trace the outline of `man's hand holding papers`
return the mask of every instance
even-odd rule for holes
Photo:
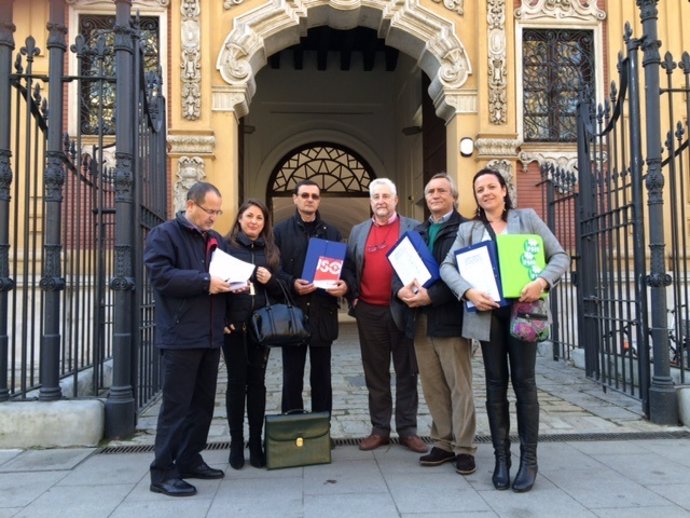
[[[255,269],[255,265],[238,259],[217,248],[214,250],[209,267],[209,272],[211,276],[220,277],[229,283],[232,291],[242,291],[249,288],[249,281]]]

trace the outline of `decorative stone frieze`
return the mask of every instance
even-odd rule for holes
[[[518,160],[522,165],[522,172],[527,173],[529,164],[535,161],[539,163],[540,167],[547,163],[551,163],[557,166],[570,171],[577,171],[577,151],[553,150],[544,150],[540,151],[521,151],[518,156]]]
[[[489,109],[489,123],[498,125],[507,124],[507,52],[505,18],[505,0],[489,0],[487,10],[488,36],[488,79],[489,93],[488,97]]]
[[[181,210],[185,208],[187,194],[190,188],[198,182],[204,180],[206,174],[204,168],[204,160],[199,156],[183,156],[178,159],[176,176],[177,178],[174,189],[174,203],[175,211]]]
[[[215,149],[215,137],[211,135],[168,135],[167,141],[170,146],[170,154],[174,155],[179,154],[212,155]]]
[[[180,7],[182,16],[181,23],[181,90],[182,116],[188,120],[198,120],[201,112],[201,91],[200,86],[201,78],[200,25],[199,21],[200,11],[199,0],[183,0]]]
[[[238,118],[246,114],[256,89],[255,75],[267,63],[267,57],[298,42],[306,26],[309,11],[318,12],[319,19],[337,19],[337,29],[349,29],[362,25],[376,30],[389,46],[396,48],[414,58],[422,69],[431,79],[429,93],[434,102],[436,114],[448,123],[456,113],[455,98],[448,102],[447,96],[457,94],[472,72],[472,67],[464,47],[456,35],[453,23],[423,6],[420,0],[272,0],[237,17],[232,30],[225,39],[215,65],[230,88],[213,88],[213,110],[235,111]]]
[[[522,0],[521,6],[515,12],[515,18],[523,21],[544,18],[569,19],[576,19],[590,21],[601,21],[606,19],[606,12],[599,9],[595,0]]]
[[[478,138],[475,142],[475,146],[477,149],[478,157],[482,158],[493,157],[507,157],[511,159],[515,158],[517,154],[517,150],[522,143],[519,139],[499,138]]]
[[[512,163],[504,159],[496,159],[488,162],[486,167],[500,173],[505,180],[507,185],[509,194],[514,206],[517,206],[517,191],[515,186]]]
[[[464,0],[434,0],[435,3],[442,3],[445,8],[458,14],[459,15],[464,15]]]

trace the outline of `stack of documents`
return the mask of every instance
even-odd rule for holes
[[[455,256],[460,275],[474,288],[487,294],[502,306],[507,304],[502,293],[496,249],[496,244],[491,239],[457,250]],[[477,311],[472,302],[466,301],[467,310]]]
[[[318,288],[327,289],[335,287],[341,276],[344,260],[346,255],[347,245],[343,243],[315,238],[310,238],[302,274],[302,278],[312,283]]]
[[[440,278],[439,267],[431,252],[419,233],[415,231],[407,231],[403,235],[388,253],[387,257],[391,265],[400,279],[404,286],[408,285],[416,279],[419,284],[426,288],[430,286]]]
[[[210,275],[220,277],[229,282],[232,289],[234,290],[243,288],[247,286],[255,268],[255,265],[238,259],[216,247],[212,254],[209,270]]]
[[[519,298],[525,285],[535,280],[544,268],[546,263],[545,258],[543,240],[538,234],[502,234],[497,236],[497,244],[500,275],[502,282],[502,293],[505,298]]]

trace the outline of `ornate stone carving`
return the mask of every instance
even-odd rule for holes
[[[489,0],[487,12],[488,32],[488,72],[489,94],[488,98],[489,106],[489,123],[498,125],[507,123],[507,83],[506,46],[505,9],[505,0]]]
[[[192,186],[198,182],[203,180],[206,176],[204,169],[204,159],[198,156],[183,156],[178,159],[178,169],[176,174],[177,178],[174,191],[174,203],[175,211],[185,209],[187,193]]]
[[[516,139],[488,138],[478,138],[475,142],[479,158],[494,157],[507,157],[513,160],[517,153],[517,149],[522,143],[521,141]]]
[[[272,0],[236,18],[233,29],[226,38],[217,59],[216,66],[224,80],[231,88],[216,88],[214,92],[213,110],[222,110],[246,112],[256,89],[254,76],[266,63],[267,57],[298,42],[305,28],[309,9],[318,10],[319,16],[327,20],[331,17],[338,20],[338,29],[347,29],[362,25],[376,30],[387,44],[411,56],[431,79],[429,93],[434,102],[436,114],[447,122],[458,112],[445,98],[450,94],[456,95],[472,72],[472,67],[463,45],[455,33],[454,23],[423,6],[421,0]]]
[[[464,0],[434,0],[434,2],[439,3],[443,3],[444,7],[449,10],[455,12],[459,15],[464,15]]]
[[[596,0],[522,0],[521,7],[515,11],[515,17],[524,21],[539,18],[576,19],[592,21],[601,21],[606,19],[606,12],[599,9]]]
[[[550,150],[548,151],[521,151],[518,156],[518,159],[522,165],[522,170],[525,174],[528,170],[528,165],[532,162],[538,162],[540,167],[547,163],[551,163],[555,166],[559,167],[563,169],[575,172],[577,171],[577,151]]]
[[[512,201],[514,206],[517,206],[517,191],[513,180],[512,163],[504,159],[496,159],[488,162],[486,167],[500,173],[505,180],[508,187],[508,192]]]
[[[180,7],[182,16],[181,27],[181,55],[182,61],[180,65],[181,71],[181,91],[182,113],[183,117],[188,120],[198,120],[201,113],[201,95],[200,84],[201,80],[200,45],[200,28],[199,19],[200,11],[199,0],[183,0]]]
[[[225,10],[230,10],[233,6],[241,4],[244,0],[224,0],[223,6]]]
[[[170,154],[213,154],[215,147],[215,137],[211,135],[168,135],[167,142],[170,146]]]

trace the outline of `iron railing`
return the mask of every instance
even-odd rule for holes
[[[13,61],[12,8],[0,10],[0,71],[9,70],[0,77],[0,112],[10,119],[0,129],[0,318],[0,401],[36,398],[47,401],[68,397],[106,396],[106,435],[122,437],[133,433],[137,409],[148,402],[160,389],[158,357],[153,351],[153,303],[141,257],[146,231],[167,218],[166,110],[159,71],[144,73],[139,21],[132,18],[128,1],[116,3],[113,45],[87,46],[79,35],[70,49],[79,61],[87,57],[92,65],[84,75],[65,75],[64,1],[51,0],[48,45],[49,74],[34,73],[34,59],[39,53],[35,40],[29,36]],[[65,85],[72,82],[80,99],[85,86],[93,94],[115,88],[115,136],[108,134],[106,123],[98,125],[96,134],[82,135],[81,105],[63,110]],[[64,135],[64,112],[74,119],[75,135]],[[116,64],[112,73],[106,73],[105,61]]]

